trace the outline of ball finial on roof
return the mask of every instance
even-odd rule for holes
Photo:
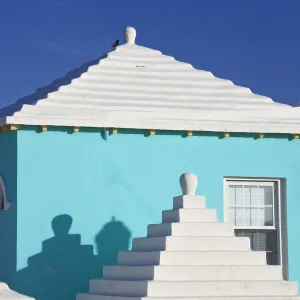
[[[180,184],[182,191],[183,195],[195,195],[198,183],[198,179],[196,175],[192,173],[185,173],[180,176]]]
[[[126,43],[129,44],[135,44],[136,34],[136,30],[132,27],[127,27],[124,32],[124,38]]]

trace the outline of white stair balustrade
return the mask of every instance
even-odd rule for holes
[[[206,209],[206,198],[195,194],[198,180],[195,174],[185,172],[180,179],[183,195],[173,199],[173,210],[163,211],[163,223],[148,225],[147,237],[141,238],[133,238],[132,251],[121,251],[118,255],[118,266],[104,266],[103,279],[94,279],[90,281],[90,293],[76,295],[78,300],[219,300],[299,300],[297,283],[283,280],[281,266],[266,265],[266,253],[261,251],[251,251],[250,246],[250,239],[246,237],[235,237],[233,224],[218,222],[216,209]]]

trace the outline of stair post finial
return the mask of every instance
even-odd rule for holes
[[[195,195],[198,183],[198,177],[194,174],[189,172],[187,173],[183,173],[180,177],[180,184],[182,191],[183,195]]]

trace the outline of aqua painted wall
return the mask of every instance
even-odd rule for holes
[[[208,207],[217,208],[220,220],[223,220],[223,176],[283,177],[287,179],[287,200],[289,255],[289,273],[292,280],[300,280],[300,262],[298,253],[300,242],[299,196],[300,178],[300,141],[296,140],[269,138],[258,139],[235,137],[220,139],[216,136],[195,136],[184,138],[179,135],[164,134],[147,137],[142,133],[131,133],[111,135],[105,141],[98,132],[82,132],[71,134],[60,131],[49,131],[41,133],[34,131],[19,130],[18,135],[18,223],[17,250],[18,289],[41,300],[73,300],[75,293],[86,290],[88,286],[88,278],[101,276],[101,265],[116,263],[116,251],[126,249],[131,238],[145,235],[148,224],[161,222],[161,210],[172,208],[172,197],[180,194],[178,179],[183,172],[191,171],[199,176],[199,193],[206,196]],[[51,223],[56,231],[54,236]]]
[[[6,211],[0,210],[0,281],[4,281],[13,286],[16,272],[17,227],[17,132],[12,131],[5,134],[0,134],[0,174],[4,177],[7,194],[7,199],[13,203],[10,209]]]

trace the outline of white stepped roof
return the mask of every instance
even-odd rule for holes
[[[195,69],[189,64],[177,61],[172,57],[164,55],[159,51],[135,45],[135,30],[131,28],[126,28],[126,43],[97,60],[92,61],[71,72],[64,77],[55,81],[49,85],[38,90],[33,94],[21,99],[14,104],[0,110],[1,124],[8,124],[71,126],[102,127],[179,130],[284,133],[300,133],[300,108],[274,102],[269,98],[254,94],[247,88],[236,86],[231,81],[217,78],[209,72]]]

